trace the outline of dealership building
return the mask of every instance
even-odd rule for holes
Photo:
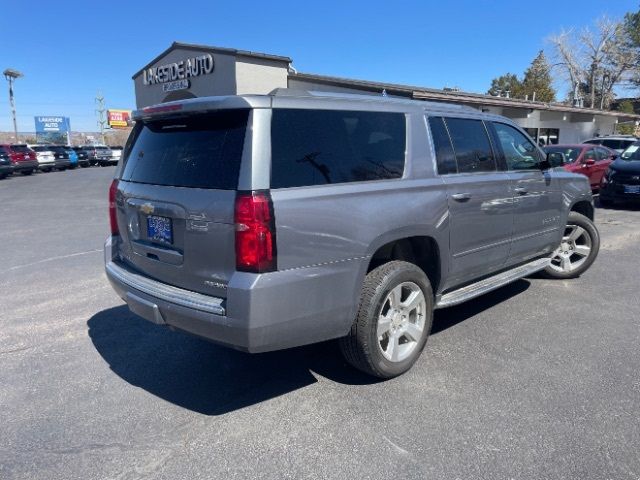
[[[133,76],[137,109],[164,102],[208,96],[252,94],[266,94],[278,88],[289,88],[298,90],[381,95],[418,100],[443,102],[466,105],[485,111],[506,116],[524,128],[535,139],[545,144],[554,143],[578,143],[590,137],[615,133],[617,123],[639,122],[640,116],[621,112],[575,107],[557,103],[547,103],[463,92],[450,89],[437,89],[364,80],[358,80],[298,72],[293,66],[291,58],[283,56],[210,46],[174,42],[170,47],[155,58]]]

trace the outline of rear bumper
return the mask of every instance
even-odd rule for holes
[[[110,158],[97,158],[95,161],[100,165],[115,165],[119,162],[117,161],[119,160],[108,157]]]
[[[70,160],[66,159],[56,159],[54,164],[55,168],[68,168],[71,164]]]
[[[115,259],[113,246],[118,237],[109,237],[105,245],[105,261],[106,275],[114,289],[134,313],[154,323],[173,327],[233,348],[254,353],[294,347],[340,337],[348,333],[355,315],[357,298],[356,288],[361,266],[359,262],[349,261],[318,267],[313,267],[263,274],[235,273],[228,285],[226,299],[204,295],[168,285],[141,275]]]
[[[16,172],[24,171],[29,170],[33,170],[37,169],[39,165],[37,160],[31,160],[27,161],[23,161],[15,162],[13,165],[13,171]]]

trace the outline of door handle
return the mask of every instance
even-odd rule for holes
[[[528,192],[526,188],[522,187],[517,187],[513,189],[517,194],[522,195],[526,195]]]
[[[452,198],[457,201],[462,202],[467,201],[471,198],[471,194],[469,193],[457,193],[452,195]]]

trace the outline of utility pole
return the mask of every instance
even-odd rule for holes
[[[13,88],[13,84],[16,79],[22,77],[23,75],[22,73],[16,70],[10,69],[5,69],[3,73],[9,85],[9,97],[12,114],[15,140],[16,144],[19,141],[18,134],[16,115],[16,111],[14,97]]]
[[[104,97],[100,91],[96,95],[95,101],[97,106],[96,111],[95,109],[98,118],[97,123],[100,129],[101,141],[103,145],[106,145],[104,130],[107,123],[105,115],[106,110],[105,105],[105,101]]]

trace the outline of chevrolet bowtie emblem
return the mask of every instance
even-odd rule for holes
[[[154,206],[151,204],[149,203],[145,203],[140,206],[140,210],[147,215],[152,214],[154,211]]]

